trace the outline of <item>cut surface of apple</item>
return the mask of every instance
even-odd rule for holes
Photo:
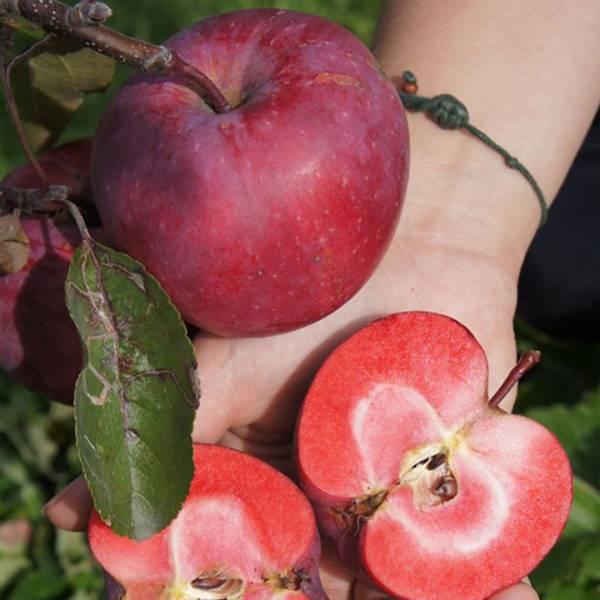
[[[567,456],[554,436],[539,424],[525,417],[510,415],[488,404],[486,354],[468,329],[449,317],[432,313],[414,312],[393,315],[370,324],[339,347],[322,366],[307,395],[297,430],[297,459],[301,484],[315,505],[318,519],[346,563],[394,596],[411,599],[481,599],[522,579],[542,559],[556,541],[566,521],[572,499],[572,476]]]
[[[231,598],[260,600],[270,598],[326,598],[320,584],[318,569],[320,546],[313,513],[308,501],[291,481],[270,466],[248,455],[220,446],[194,445],[195,474],[189,494],[178,516],[166,529],[145,541],[138,542],[116,535],[94,512],[89,523],[89,541],[93,554],[105,570],[125,591],[127,600],[213,600]]]

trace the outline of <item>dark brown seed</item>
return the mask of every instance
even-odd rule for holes
[[[224,584],[226,580],[215,576],[210,577],[199,577],[195,579],[191,582],[191,586],[195,589],[204,590],[212,590],[220,587]]]
[[[457,487],[456,480],[451,477],[445,477],[440,480],[437,484],[433,492],[437,496],[445,500],[449,500],[455,497],[457,492]]]
[[[442,453],[439,453],[431,457],[427,465],[428,470],[432,471],[436,469],[443,464],[446,460],[446,455]]]

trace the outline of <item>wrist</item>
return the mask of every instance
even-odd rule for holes
[[[516,282],[521,265],[528,247],[539,225],[540,208],[533,190],[519,173],[506,167],[501,156],[464,131],[443,131],[422,114],[408,114],[411,142],[411,170],[404,211],[396,237],[432,242],[486,258],[507,272]]]

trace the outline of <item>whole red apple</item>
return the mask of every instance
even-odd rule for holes
[[[67,312],[64,286],[71,258],[81,239],[78,229],[73,223],[56,224],[52,219],[28,217],[21,220],[23,229],[29,240],[29,257],[26,266],[17,273],[0,276],[0,368],[30,389],[47,394],[51,399],[72,404],[74,387],[82,363],[81,345],[76,329]],[[52,149],[41,157],[40,161],[50,184],[68,185],[70,194],[82,197],[88,195],[91,140],[80,140]],[[21,166],[3,180],[4,185],[20,188],[36,188],[42,185],[31,166]]]
[[[259,335],[293,329],[323,317],[344,303],[365,283],[386,250],[396,226],[406,187],[409,157],[406,121],[397,93],[365,46],[344,28],[319,17],[280,10],[250,10],[209,18],[177,34],[165,44],[211,78],[227,97],[233,110],[217,115],[190,88],[157,76],[137,76],[119,92],[106,112],[97,133],[93,153],[93,189],[100,216],[114,243],[141,261],[159,279],[186,320],[206,330],[223,335]]]
[[[292,482],[272,467],[246,454],[220,446],[194,445],[195,474],[188,497],[176,519],[164,530],[141,543],[117,535],[93,512],[88,528],[90,547],[96,559],[117,584],[109,586],[109,597],[116,599],[126,596],[127,600],[155,600],[178,599],[214,600],[225,599],[266,600],[273,597],[282,600],[322,600],[326,598],[319,579],[319,566],[320,545],[314,517],[309,502]]]
[[[430,313],[415,312],[394,315],[370,324],[339,347],[322,366],[309,390],[300,418],[297,433],[297,458],[301,486],[313,501],[322,529],[331,537],[343,561],[393,596],[416,600],[481,600],[520,580],[535,567],[555,543],[567,519],[572,497],[572,478],[569,462],[557,439],[541,425],[525,417],[508,414],[493,405],[499,395],[487,401],[487,362],[483,349],[467,329],[449,317]]]

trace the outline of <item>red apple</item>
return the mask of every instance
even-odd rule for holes
[[[229,598],[260,600],[274,598],[294,600],[326,598],[320,584],[318,568],[320,548],[314,516],[307,500],[290,480],[268,465],[248,455],[220,446],[194,445],[195,474],[188,497],[176,519],[165,530],[139,543],[117,535],[93,512],[89,525],[89,542],[95,558],[119,586],[112,585],[112,594],[119,599],[124,590],[127,600],[198,599],[214,600]]]
[[[81,139],[55,147],[40,156],[38,160],[48,179],[48,184],[64,185],[68,187],[70,195],[88,199],[90,195],[90,180],[89,176],[92,146],[92,139]],[[28,165],[24,165],[17,168],[4,178],[3,185],[19,188],[37,188],[43,185],[35,171]]]
[[[56,224],[52,219],[27,217],[22,219],[22,226],[29,240],[30,246],[28,262],[20,272],[0,277],[0,367],[29,389],[47,394],[50,398],[66,403],[72,403],[75,383],[82,364],[81,344],[75,327],[68,314],[65,303],[65,280],[72,256],[81,239],[77,227],[72,223]],[[39,159],[50,183],[67,185],[71,195],[83,197],[88,194],[89,170],[91,147],[91,140],[80,140],[52,149]],[[36,188],[42,185],[31,166],[21,166],[3,180],[4,185],[21,188]]]
[[[315,504],[318,519],[346,563],[395,597],[424,600],[480,600],[522,579],[542,559],[556,541],[566,521],[572,498],[572,478],[568,459],[555,437],[541,425],[522,416],[510,415],[491,405],[487,397],[487,361],[482,347],[465,327],[449,317],[430,313],[416,312],[393,315],[370,324],[339,347],[321,367],[308,393],[297,428],[297,459],[302,487]]]
[[[165,44],[210,77],[228,98],[233,110],[216,115],[191,89],[160,77],[137,76],[119,92],[105,114],[96,136],[93,154],[93,191],[102,220],[115,244],[143,262],[162,283],[187,321],[214,333],[229,335],[257,335],[289,330],[317,320],[343,304],[365,283],[384,253],[396,227],[406,187],[409,155],[406,121],[398,95],[365,46],[344,28],[319,17],[280,10],[250,10],[209,18],[177,34]]]

